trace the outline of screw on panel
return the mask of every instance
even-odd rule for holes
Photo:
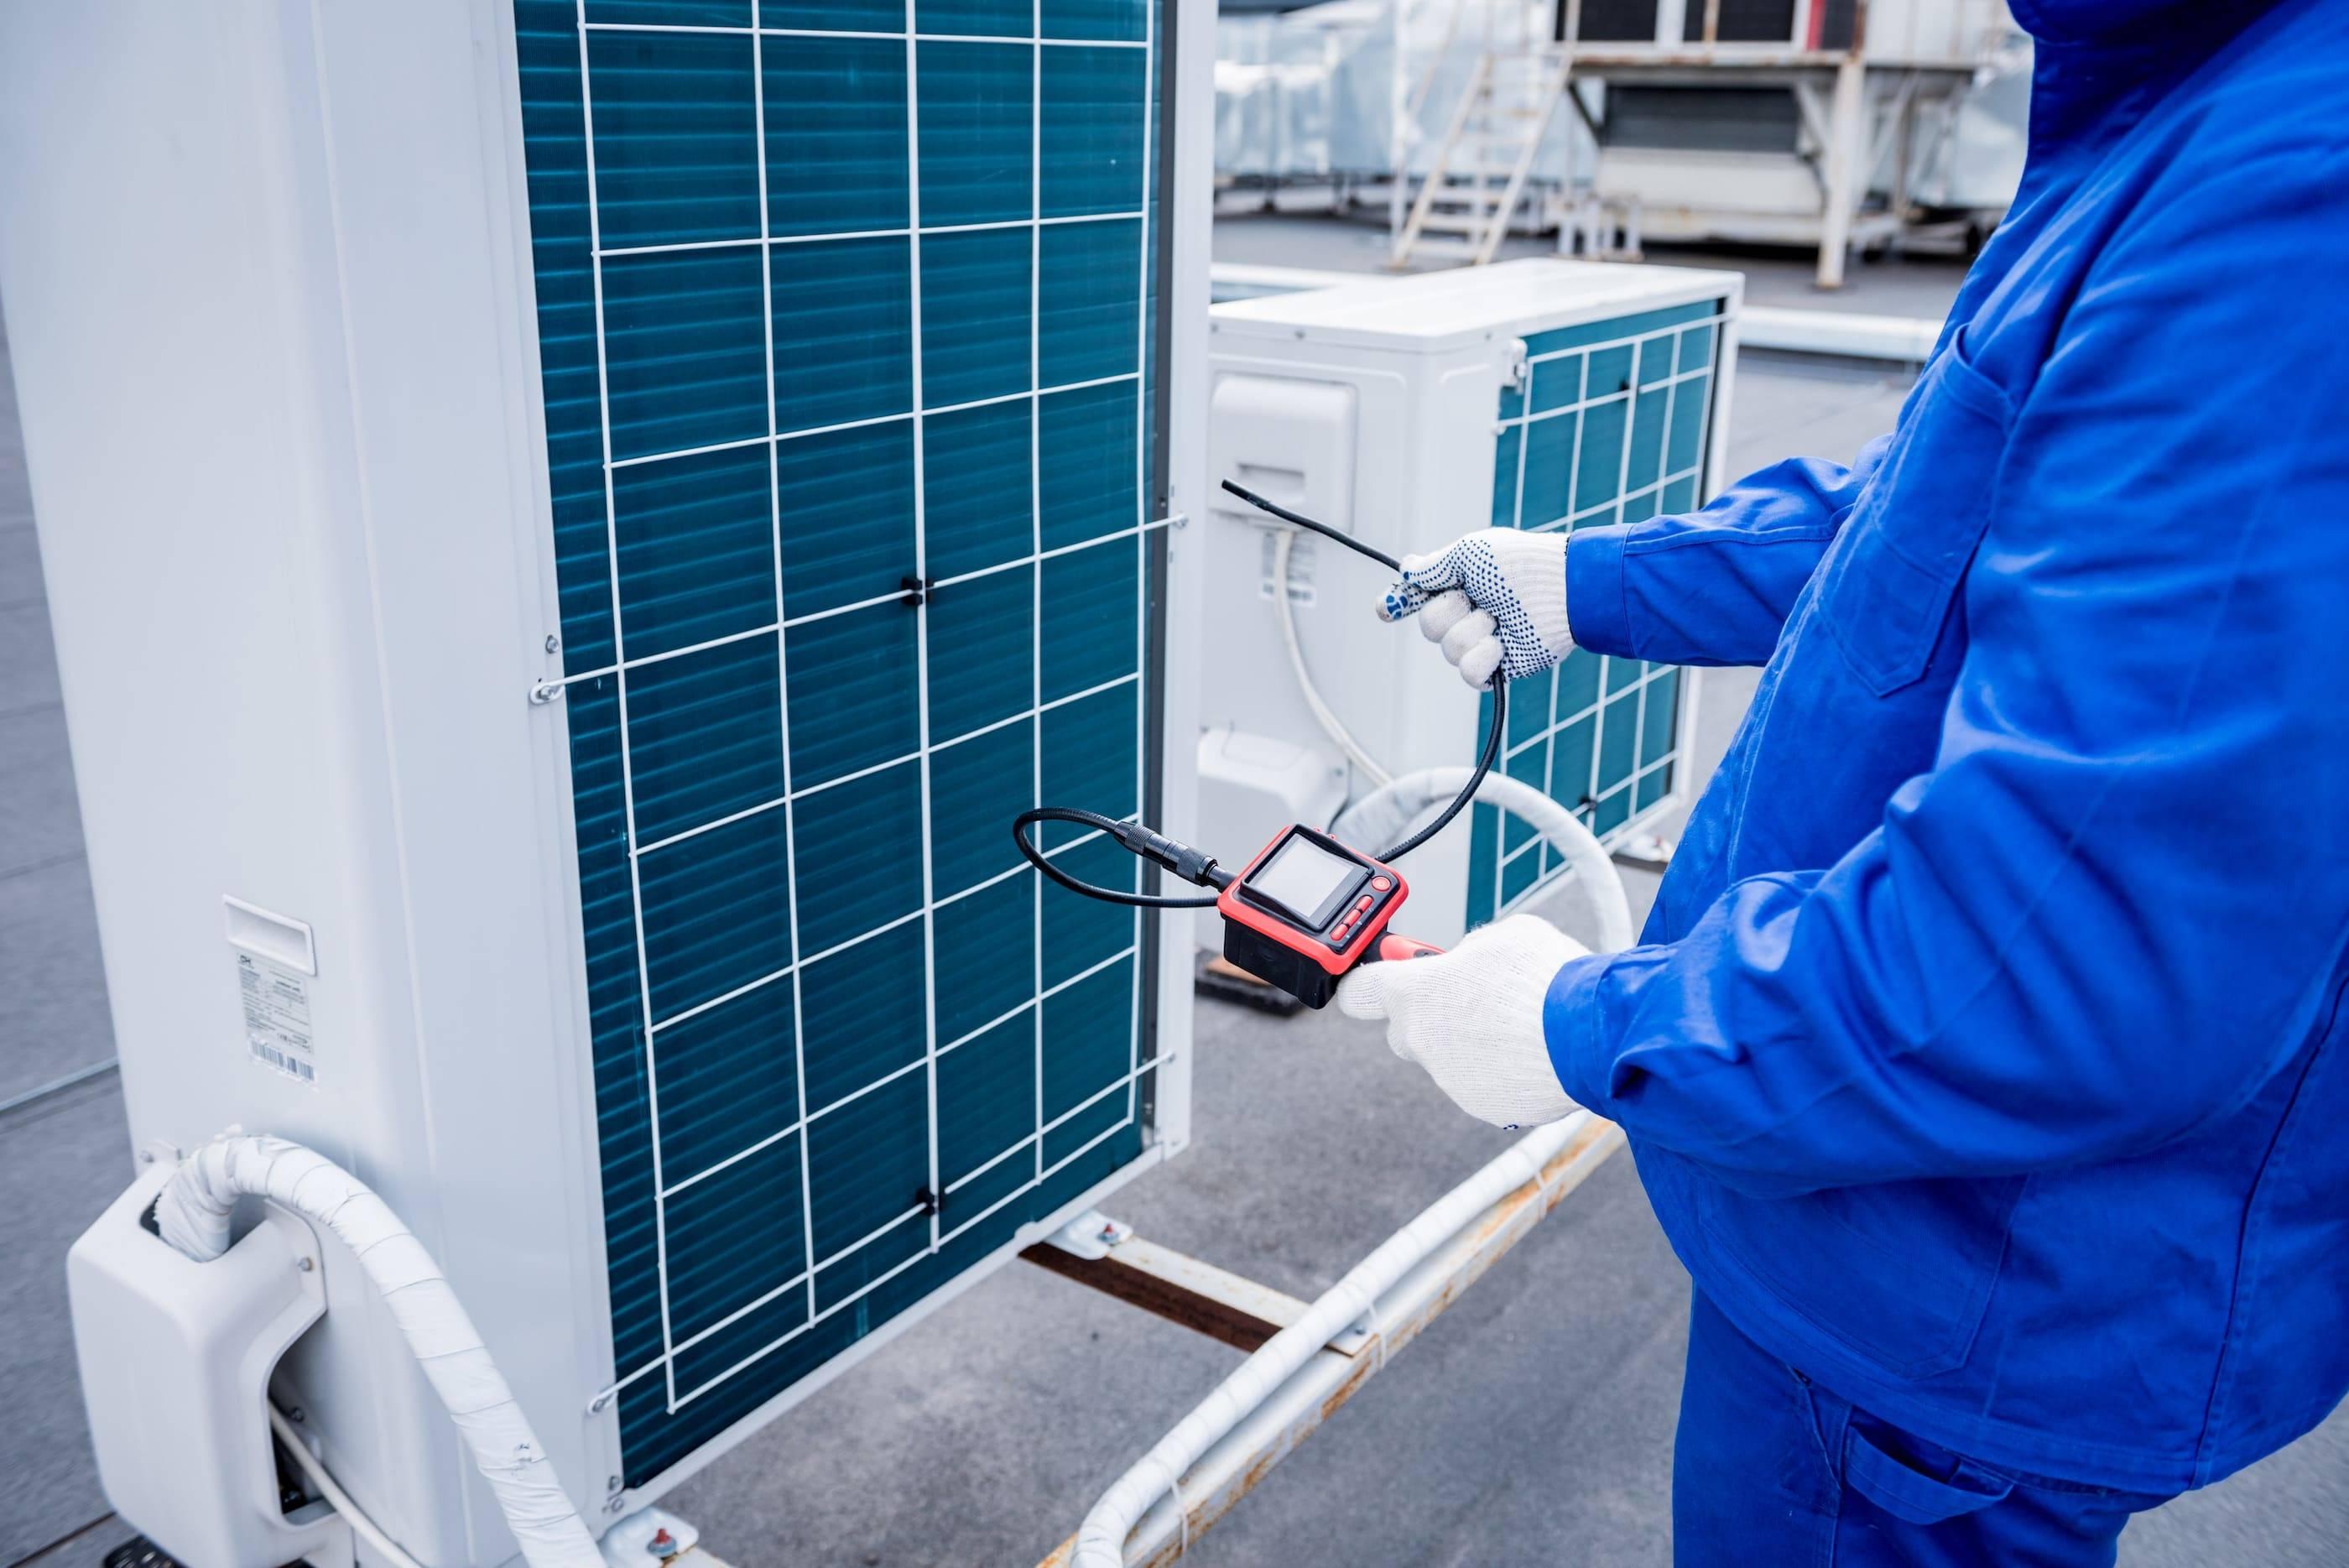
[[[305,1273],[313,1272],[316,1266],[315,1260],[307,1256],[302,1256],[297,1259],[295,1265],[298,1271]]]
[[[543,648],[545,652],[552,654],[558,652],[561,645],[559,637],[555,634],[550,633],[543,639]]]
[[[607,1478],[607,1492],[613,1494],[620,1492],[623,1489],[623,1478],[616,1473]]]
[[[594,1397],[587,1407],[589,1414],[599,1414],[610,1407],[616,1395],[616,1389],[607,1389]]]
[[[546,705],[561,700],[564,693],[564,683],[559,680],[550,680],[537,682],[530,689],[529,699],[533,705]]]

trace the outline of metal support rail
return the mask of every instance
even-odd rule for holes
[[[1440,1315],[1625,1142],[1619,1127],[1593,1116],[1530,1179],[1468,1221],[1380,1296],[1364,1320],[1316,1353],[1181,1475],[1127,1537],[1123,1556],[1128,1567],[1172,1563]],[[1303,1315],[1307,1303],[1112,1229],[1090,1260],[1036,1247],[1022,1255],[1057,1272],[1230,1344],[1250,1348]],[[1039,1568],[1069,1568],[1077,1542],[1073,1536],[1041,1561]]]

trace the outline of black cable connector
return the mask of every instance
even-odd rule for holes
[[[1137,894],[1084,882],[1051,862],[1029,837],[1029,831],[1035,824],[1056,821],[1093,828],[1109,836],[1133,853],[1195,885],[1220,889],[1235,878],[1208,855],[1156,832],[1144,825],[1124,822],[1079,808],[1043,806],[1022,812],[1013,820],[1012,836],[1021,857],[1053,882],[1072,891],[1104,901],[1139,908],[1207,908],[1216,903],[1214,893],[1202,897]]]
[[[1129,851],[1154,863],[1195,886],[1223,888],[1235,879],[1233,874],[1222,871],[1215,857],[1140,823],[1121,823],[1113,834]]]

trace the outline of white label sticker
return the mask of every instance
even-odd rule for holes
[[[245,1032],[253,1059],[304,1083],[316,1084],[316,1072],[306,977],[294,971],[248,952],[236,953]]]

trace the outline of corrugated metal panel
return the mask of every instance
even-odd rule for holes
[[[1009,844],[1008,818],[1041,797],[1130,813],[1144,805],[1153,347],[1156,48],[1144,0],[515,0],[626,1481],[642,1484],[1141,1150],[1144,989],[1136,918],[1109,906],[1043,898]],[[1132,885],[1132,859],[1099,839],[1061,849],[1084,876]],[[926,603],[906,603],[906,578],[931,578]]]
[[[1857,16],[1857,0],[1820,0],[1819,47],[1830,49],[1843,49],[1850,47]]]
[[[1492,524],[1547,531],[1636,521],[1694,509],[1703,498],[1721,316],[1719,301],[1705,301],[1527,337],[1528,384],[1501,395]],[[1555,671],[1512,685],[1503,770],[1576,810],[1604,836],[1671,793],[1682,673],[1677,668],[1577,649]],[[1523,903],[1567,870],[1563,860],[1521,820],[1480,805],[1473,813],[1467,922],[1478,925]]]
[[[1593,42],[1653,42],[1658,27],[1658,0],[1583,0],[1578,21],[1578,39]],[[1565,7],[1561,3],[1554,13],[1553,34],[1563,33]]]
[[[1715,42],[1792,42],[1795,6],[1795,0],[1720,0],[1716,16]],[[1692,0],[1685,14],[1683,38],[1688,41],[1702,40],[1706,6],[1702,0]]]
[[[1797,150],[1801,127],[1799,107],[1791,88],[1784,87],[1693,87],[1610,83],[1600,138],[1606,146],[1685,151],[1715,151],[1792,153]]]

